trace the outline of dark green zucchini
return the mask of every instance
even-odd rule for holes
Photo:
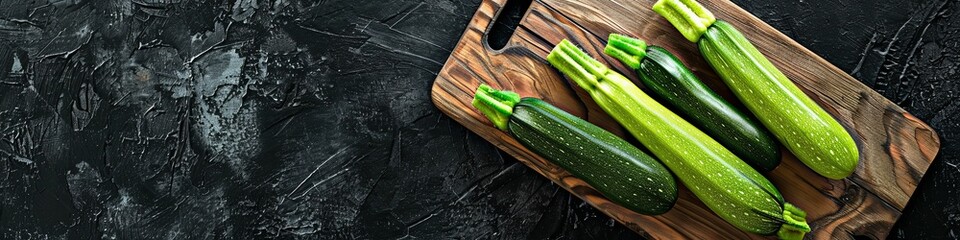
[[[703,83],[678,59],[666,49],[656,46],[648,46],[641,40],[617,34],[610,34],[607,46],[604,50],[606,54],[618,59],[636,71],[641,81],[652,93],[660,98],[669,106],[687,116],[687,120],[705,132],[758,171],[764,172],[771,171],[780,164],[781,156],[776,142],[762,125],[738,110]]]
[[[536,98],[521,98],[515,93],[507,91],[498,91],[486,85],[480,85],[477,90],[472,104],[493,122],[496,127],[507,132],[529,149],[566,170],[576,177],[582,179],[611,201],[638,213],[650,215],[662,214],[671,209],[677,199],[677,188],[673,176],[661,163],[612,133]]]

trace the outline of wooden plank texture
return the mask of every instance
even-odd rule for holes
[[[481,83],[517,92],[523,96],[538,97],[626,138],[631,138],[580,89],[547,64],[545,57],[553,45],[566,38],[585,49],[588,53],[636,81],[636,75],[614,60],[601,54],[607,34],[614,32],[639,37],[654,45],[662,46],[674,53],[711,87],[740,107],[738,102],[701,57],[695,44],[687,41],[665,20],[650,10],[655,0],[616,1],[602,0],[534,0],[505,49],[494,51],[484,43],[484,36],[492,20],[506,0],[484,0],[433,86],[432,97],[437,107],[454,119],[543,175],[630,228],[646,236],[661,239],[764,238],[743,232],[726,223],[707,208],[686,188],[681,187],[680,198],[673,210],[658,216],[645,216],[630,211],[608,201],[584,182],[526,149],[508,135],[496,129],[470,105],[474,89]],[[850,239],[856,236],[884,239],[939,149],[939,138],[930,127],[858,81],[729,1],[721,0],[702,0],[703,4],[718,16],[737,27],[794,82],[853,133],[861,154],[861,161],[854,175],[844,180],[829,180],[816,174],[783,149],[783,164],[767,175],[787,200],[806,210],[813,231],[807,238],[822,239]]]

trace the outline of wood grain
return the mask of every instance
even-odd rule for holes
[[[685,188],[681,187],[680,198],[673,210],[658,216],[645,216],[630,211],[608,201],[584,182],[526,149],[508,135],[496,129],[470,105],[474,89],[481,83],[518,92],[523,96],[537,97],[626,138],[628,134],[595,104],[584,91],[566,79],[545,61],[545,57],[554,44],[566,37],[606,64],[635,80],[635,74],[601,52],[607,35],[612,32],[636,36],[672,51],[711,87],[732,102],[739,103],[702,59],[696,45],[687,41],[665,20],[649,10],[655,0],[621,1],[591,0],[541,0],[533,3],[505,48],[496,52],[483,42],[491,21],[506,0],[484,0],[433,86],[432,97],[436,106],[457,121],[551,180],[630,228],[648,237],[668,239],[764,238],[740,231],[716,216]],[[856,235],[880,240],[885,237],[937,153],[940,143],[937,134],[927,125],[858,81],[729,1],[707,0],[701,2],[720,18],[736,26],[795,83],[836,118],[853,134],[861,153],[861,161],[854,175],[845,180],[830,180],[817,175],[784,149],[783,164],[767,175],[787,200],[806,210],[814,231],[807,236],[818,239],[850,239]]]

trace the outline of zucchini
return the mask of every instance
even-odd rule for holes
[[[689,121],[726,147],[758,171],[765,172],[773,170],[781,162],[781,156],[776,142],[763,126],[733,106],[713,91],[696,77],[684,64],[666,49],[656,46],[647,47],[644,41],[617,34],[610,34],[604,53],[618,59],[636,71],[642,83],[657,97],[674,109],[686,116]]]
[[[797,235],[801,236],[810,229],[804,219],[795,217],[804,215],[800,210],[785,202],[779,192],[771,182],[713,139],[644,93],[627,78],[605,66],[565,39],[548,54],[547,60],[588,93],[596,103],[621,124],[659,159],[707,206],[726,221],[744,231],[766,235],[777,233],[784,236]]]
[[[614,134],[536,98],[521,98],[515,93],[507,91],[498,91],[482,83],[477,90],[472,104],[491,120],[497,128],[507,132],[524,146],[563,168],[578,178],[582,179],[611,201],[638,213],[649,215],[657,215],[669,211],[677,200],[677,186],[671,173],[659,162]]]
[[[689,40],[697,43],[703,56],[734,93],[761,122],[803,163],[821,175],[833,179],[842,179],[852,174],[856,168],[859,160],[858,148],[852,137],[837,121],[797,87],[746,39],[740,32],[727,22],[717,19],[706,9],[694,0],[659,0],[652,8],[668,19]]]

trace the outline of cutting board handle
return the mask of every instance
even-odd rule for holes
[[[494,0],[504,2],[499,8],[485,29],[482,40],[485,47],[495,51],[499,51],[508,45],[511,38],[527,13],[533,0]]]

